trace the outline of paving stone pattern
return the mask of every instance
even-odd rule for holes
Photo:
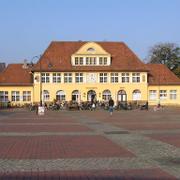
[[[0,179],[79,179],[159,179],[180,179],[180,112],[180,108],[168,108],[164,111],[154,112],[152,110],[146,111],[135,110],[135,111],[115,111],[111,117],[107,111],[72,111],[46,112],[46,116],[38,116],[33,112],[29,112],[24,109],[0,110]]]

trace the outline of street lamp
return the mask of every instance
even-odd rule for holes
[[[41,62],[40,57],[41,59],[41,55],[36,55],[38,56],[34,56],[31,60],[32,67],[33,65],[33,61],[36,57],[36,59],[40,60],[39,62],[40,62],[40,70],[39,68],[40,74],[40,106],[42,106],[42,74],[41,70],[42,72],[41,66]]]

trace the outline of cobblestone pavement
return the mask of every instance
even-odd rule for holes
[[[164,111],[154,112],[152,110],[146,111],[135,110],[131,111],[115,111],[111,117],[107,111],[72,111],[46,112],[45,116],[37,116],[34,112],[30,112],[21,109],[1,110],[0,113],[0,179],[23,179],[37,179],[41,180],[48,179],[77,179],[92,179],[96,180],[103,179],[169,179],[180,179],[180,108],[166,108]]]

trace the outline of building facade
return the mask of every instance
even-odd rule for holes
[[[122,42],[52,42],[41,57],[37,63],[32,66],[25,64],[9,64],[4,71],[0,73],[0,102],[10,101],[14,105],[20,105],[30,103],[38,103],[42,100],[44,102],[51,102],[55,100],[64,101],[71,101],[71,100],[79,102],[84,101],[91,101],[95,99],[99,101],[107,101],[111,96],[116,102],[132,101],[143,102],[148,101],[151,106],[159,103],[171,105],[180,105],[180,79],[173,74],[170,70],[163,65],[155,64],[145,64]]]

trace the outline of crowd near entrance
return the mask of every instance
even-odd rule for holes
[[[94,102],[96,99],[96,92],[93,90],[89,90],[87,93],[87,101],[92,102]]]

